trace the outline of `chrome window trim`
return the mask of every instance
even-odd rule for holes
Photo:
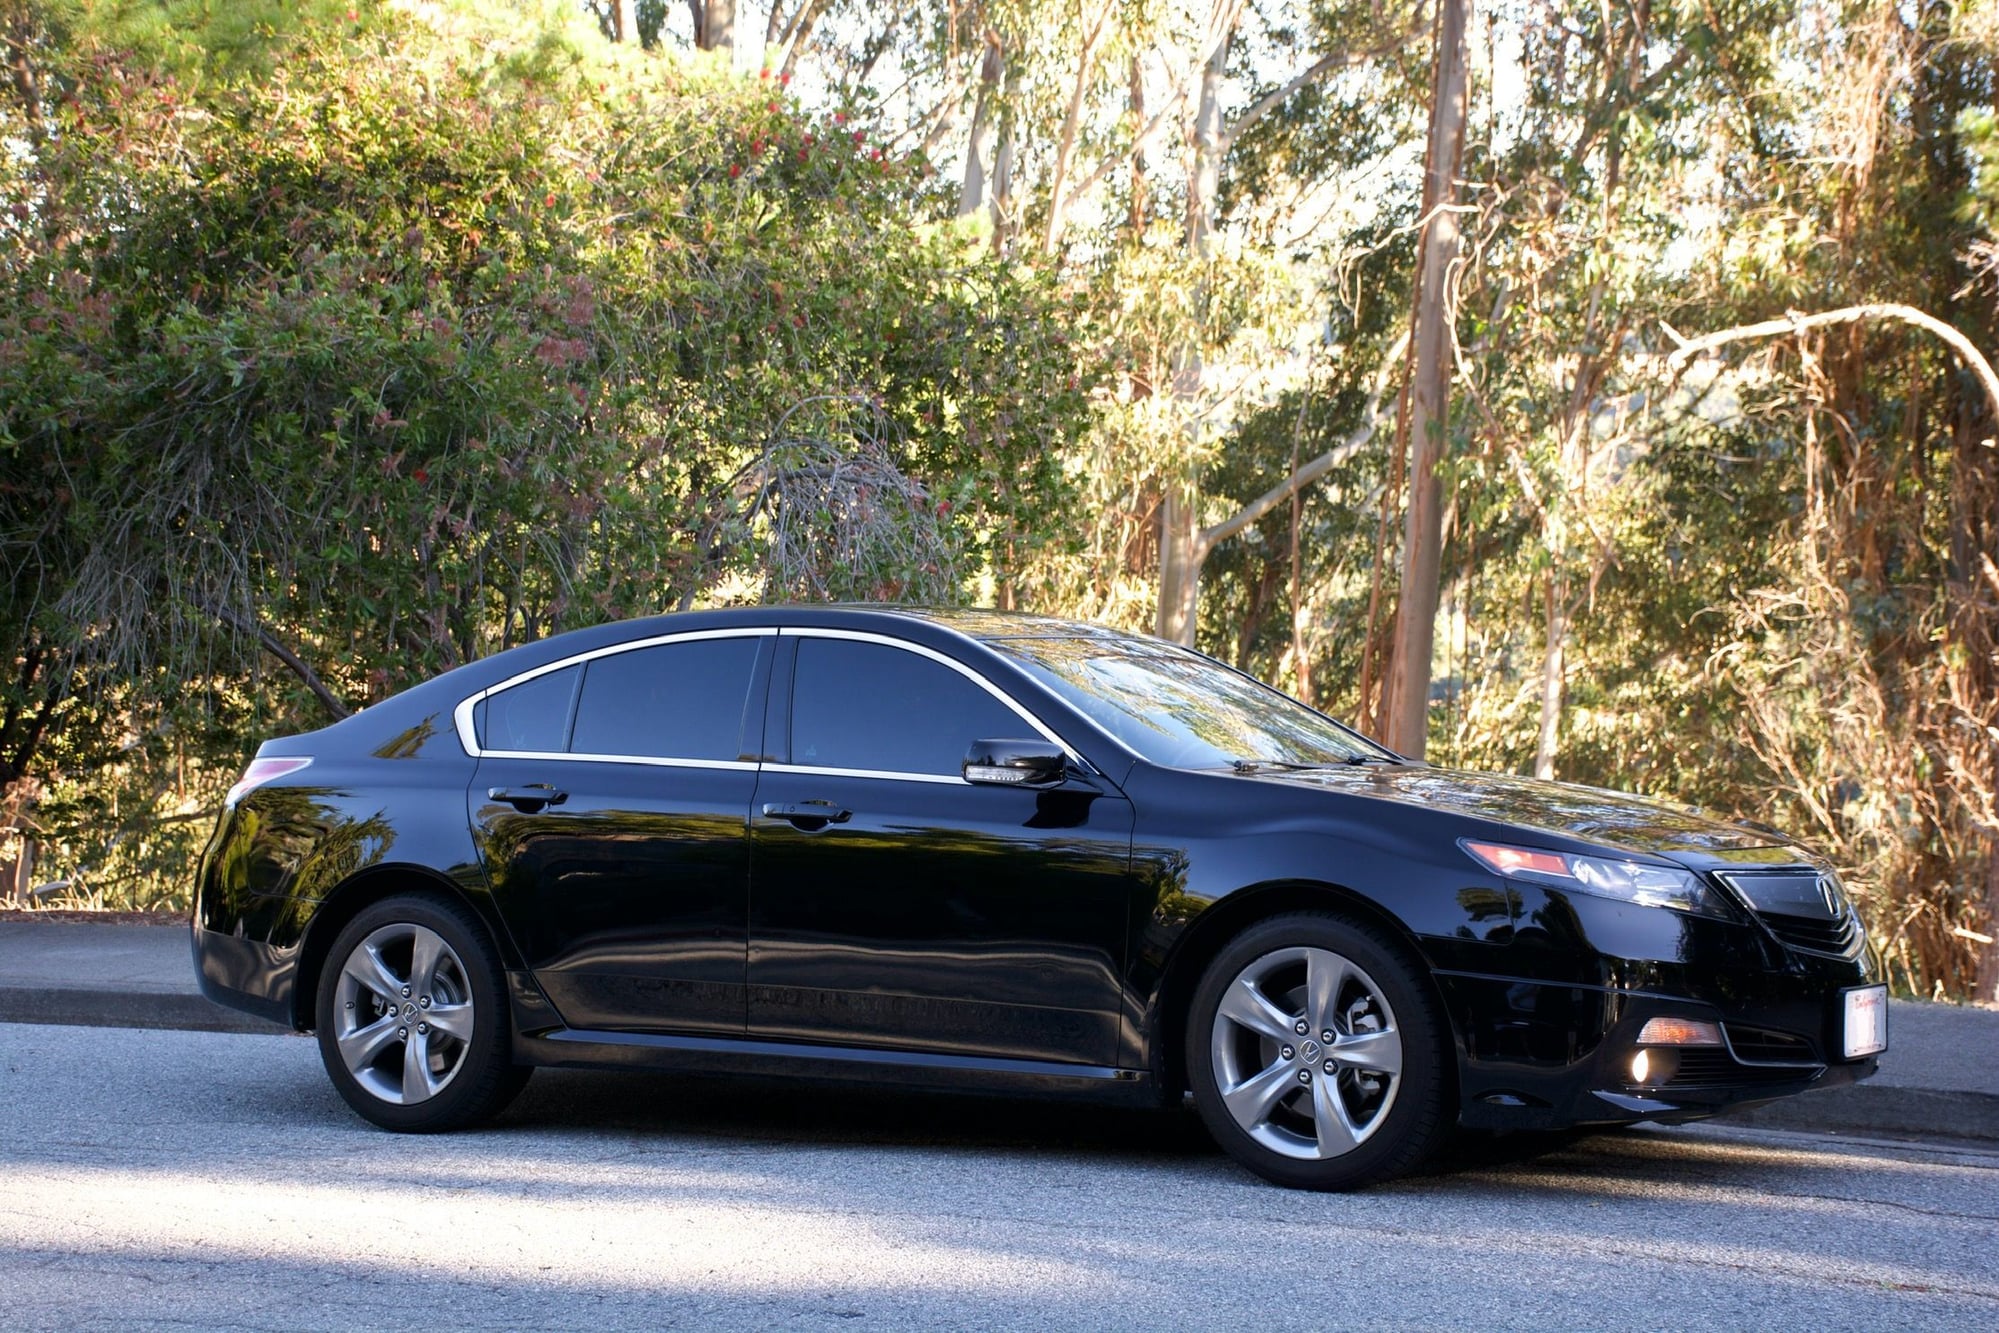
[[[713,770],[756,770],[763,766],[755,762],[736,760],[708,760],[587,753],[497,750],[486,750],[478,755],[482,758],[540,760],[595,763],[640,765],[669,768],[687,768]]]
[[[874,632],[814,627],[785,627],[779,632],[783,637],[838,639],[872,643],[906,651],[940,663],[973,682],[1028,724],[1041,738],[1061,748],[1073,764],[1094,772],[1068,742],[1011,696],[974,669],[928,646]],[[971,786],[960,774],[947,775],[803,765],[769,763],[763,766],[769,771],[831,776],[847,776]]]
[[[808,765],[797,765],[775,762],[762,764],[762,770],[769,773],[856,778],[962,786],[978,785],[969,783],[960,775],[927,774],[897,771],[843,768]]]
[[[518,673],[466,697],[454,707],[453,720],[461,745],[468,757],[631,764],[671,768],[697,768],[741,771],[761,768],[780,773],[855,777],[961,786],[971,785],[959,774],[936,774],[809,765],[566,752],[483,749],[478,743],[472,715],[480,701],[533,679],[598,659],[665,644],[713,639],[775,637],[836,639],[872,643],[916,654],[946,666],[977,685],[1021,719],[1041,738],[1060,747],[1071,761],[1086,769],[1090,767],[1069,743],[1022,704],[970,666],[927,646],[877,632],[814,627],[746,627],[714,630],[684,631],[591,649]]]
[[[591,649],[520,673],[482,689],[460,701],[453,711],[454,725],[463,750],[470,757],[582,760],[588,762],[632,763],[666,767],[753,769],[759,765],[738,760],[702,760],[675,758],[607,755],[589,753],[489,750],[479,747],[473,722],[473,712],[478,704],[491,696],[538,677],[601,658],[665,644],[713,639],[774,637],[778,632],[775,627],[749,627],[713,630],[682,631]]]

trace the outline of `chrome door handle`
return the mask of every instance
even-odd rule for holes
[[[767,803],[761,809],[765,818],[786,820],[804,831],[817,831],[829,825],[848,822],[852,816],[852,812],[827,801],[809,801],[800,803]]]
[[[490,799],[510,804],[523,813],[536,813],[545,807],[559,805],[566,801],[568,793],[555,789],[547,784],[531,784],[522,788],[489,787],[488,795]]]

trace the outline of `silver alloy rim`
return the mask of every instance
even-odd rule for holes
[[[1223,992],[1211,1033],[1212,1061],[1223,1103],[1240,1128],[1261,1145],[1299,1160],[1342,1157],[1369,1139],[1384,1123],[1402,1083],[1403,1043],[1395,1017],[1379,984],[1352,960],[1325,948],[1291,947],[1262,955],[1240,971]]]
[[[438,933],[418,924],[396,923],[376,929],[357,944],[341,966],[334,999],[334,1030],[340,1055],[351,1076],[372,1095],[390,1104],[414,1105],[438,1096],[462,1069],[476,1025],[467,972],[458,955]]]

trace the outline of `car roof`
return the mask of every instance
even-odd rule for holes
[[[354,714],[347,729],[373,732],[387,726],[405,726],[404,715],[449,712],[463,697],[517,673],[583,651],[650,636],[719,629],[793,625],[803,628],[883,629],[883,620],[901,620],[980,643],[1025,639],[1091,639],[1129,643],[1145,641],[1144,636],[1049,616],[989,609],[914,606],[883,603],[820,603],[705,609],[610,621],[535,640],[446,671]]]
[[[1034,613],[986,608],[920,607],[890,604],[845,603],[826,608],[868,612],[882,612],[931,622],[976,639],[985,640],[1028,638],[1097,638],[1127,640],[1146,637],[1124,630]],[[798,611],[804,607],[772,607],[772,611]]]

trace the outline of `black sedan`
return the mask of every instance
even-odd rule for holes
[[[817,606],[694,613],[603,626],[532,643],[450,672],[319,732],[267,741],[230,795],[200,867],[192,946],[205,993],[317,1036],[333,1084],[363,1117],[397,1131],[449,1130],[493,1116],[540,1065],[731,1071],[1195,1104],[1219,1144],[1251,1170],[1286,1186],[1348,1188],[1411,1170],[1450,1133],[1681,1120],[1870,1075],[1885,1044],[1885,998],[1855,914],[1832,868],[1793,841],[1655,800],[1414,763],[1216,661],[1177,646],[1087,625],[991,612]]]

